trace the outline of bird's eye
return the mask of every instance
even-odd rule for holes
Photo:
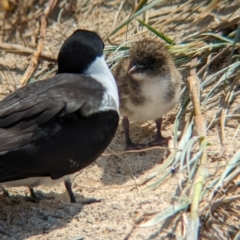
[[[148,65],[154,65],[156,63],[156,59],[154,58],[152,58],[148,60]]]

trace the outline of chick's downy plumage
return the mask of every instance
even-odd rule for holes
[[[120,111],[123,118],[123,123],[126,139],[126,144],[128,149],[135,148],[133,149],[139,148],[139,145],[133,144],[129,136],[129,120],[137,122],[141,122],[155,119],[157,128],[157,134],[156,139],[149,145],[161,145],[164,139],[161,134],[161,118],[179,102],[180,96],[181,80],[182,78],[164,44],[156,40],[144,39],[143,40],[133,43],[130,49],[129,57],[125,58],[119,62],[114,71],[114,75],[118,85],[120,100]]]

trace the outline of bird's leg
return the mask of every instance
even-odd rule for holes
[[[38,194],[36,194],[33,188],[29,187],[30,195],[31,195],[30,199],[28,196],[28,200],[34,202],[39,202],[41,200],[45,199],[50,200],[54,198],[55,197],[51,197],[45,196],[42,192],[38,192]]]
[[[4,198],[5,197],[9,197],[10,195],[8,191],[2,186],[1,188],[3,193]]]
[[[18,197],[13,195],[9,195],[11,194],[2,186],[0,187],[1,191],[2,189],[3,195],[6,199],[5,198],[6,202],[10,203],[9,202],[9,201],[13,204],[19,204],[20,202]]]
[[[71,186],[72,186],[71,180],[68,177],[68,179],[64,181],[64,183],[70,197],[70,199],[72,203],[76,203],[76,200]],[[83,204],[89,204],[94,203],[101,202],[101,199],[89,198],[88,199],[84,199],[80,202]],[[84,198],[83,195],[82,197]]]
[[[127,117],[123,117],[122,122],[122,124],[125,136],[126,148],[126,150],[139,150],[144,148],[146,146],[143,144],[137,144],[132,142],[130,138],[129,131],[129,121]]]
[[[160,141],[165,139],[162,135],[161,131],[162,123],[162,118],[158,118],[160,119],[156,119],[155,122],[157,130],[156,139],[159,139]]]
[[[70,197],[70,202],[75,203],[76,203],[76,200],[74,194],[72,190],[72,184],[70,179],[68,177],[68,179],[64,181],[65,187]]]
[[[35,194],[34,189],[29,187],[30,194],[32,198],[32,200],[36,201],[34,202],[39,202],[40,198]]]
[[[166,144],[169,139],[169,137],[166,138],[162,136],[161,130],[162,122],[162,118],[159,118],[155,120],[156,128],[157,128],[157,132],[155,140],[151,141],[153,142],[148,143],[149,146],[161,146]]]

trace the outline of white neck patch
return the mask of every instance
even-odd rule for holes
[[[110,70],[107,65],[103,56],[100,57],[97,57],[96,59],[85,72],[85,74],[90,76],[96,80],[100,83],[105,87],[107,91],[107,94],[109,97],[110,95],[113,100],[115,104],[115,109],[116,107],[118,108],[113,110],[117,110],[119,113],[119,99],[117,85],[115,80]],[[108,105],[104,106],[101,106],[103,107],[102,110],[112,109],[112,106],[106,106]],[[107,96],[104,96],[103,103],[103,105],[107,104],[106,103]]]

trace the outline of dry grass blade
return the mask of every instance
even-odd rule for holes
[[[227,50],[228,52],[230,47],[229,45],[228,47],[224,49],[221,51],[206,64],[197,72],[197,75],[200,76],[209,66],[211,64],[215,61],[222,57],[225,53],[226,55]]]
[[[164,21],[159,21],[159,25],[158,22],[154,23],[158,26],[158,28],[161,26],[166,25],[175,20],[176,20],[180,19],[185,12],[188,7],[191,6],[192,0],[190,0],[184,3],[185,4],[180,5],[174,10],[169,13],[169,18],[168,18]],[[202,4],[203,6],[204,2],[200,4],[196,7],[199,8]],[[192,13],[193,12],[198,9],[192,9]],[[186,20],[186,19],[187,18],[183,19]]]
[[[238,69],[240,65],[240,61],[239,61],[229,65],[229,66],[222,69],[216,73],[207,78],[201,85],[201,87],[203,87],[207,85],[208,83],[209,82],[215,79],[221,74],[221,76],[215,85],[211,89],[205,97],[203,101],[202,102],[202,106],[205,106],[210,98],[216,90],[218,88],[223,85],[225,81],[235,74],[235,73]]]
[[[46,238],[51,239],[82,238],[93,239],[97,237],[103,239],[185,239],[198,240],[211,239],[240,239],[239,213],[240,205],[240,153],[239,149],[240,117],[239,62],[240,46],[239,39],[240,27],[239,6],[240,0],[211,1],[185,0],[166,1],[162,0],[139,0],[135,1],[117,0],[100,1],[96,0],[57,1],[56,6],[52,12],[53,0],[25,0],[21,1],[9,0],[4,2],[16,2],[15,9],[0,11],[0,50],[0,78],[3,96],[16,89],[23,74],[30,62],[27,56],[34,58],[26,81],[37,81],[52,76],[56,70],[56,62],[52,64],[63,41],[78,27],[97,31],[104,40],[107,63],[111,70],[122,59],[128,56],[130,44],[146,37],[164,41],[183,77],[183,86],[180,105],[163,117],[163,135],[174,135],[171,147],[156,147],[135,151],[124,151],[122,128],[120,127],[109,149],[91,166],[75,176],[73,187],[77,195],[95,196],[105,200],[101,203],[87,207],[65,204],[67,201],[61,185],[53,188],[39,187],[43,192],[50,192],[57,197],[54,201],[41,201],[41,207],[53,215],[46,219],[38,219],[39,207],[34,207],[23,201],[18,206],[4,205],[0,212],[0,239],[33,239]],[[149,122],[140,126],[133,124],[133,137],[147,144],[155,126]],[[48,17],[49,23],[40,24],[42,14]],[[28,190],[18,188],[12,192],[25,194]],[[12,236],[6,236],[5,223],[2,229],[2,223],[8,222],[7,229]],[[225,130],[224,151],[221,142],[221,135]],[[24,222],[25,227],[19,226],[18,222]],[[9,213],[13,214],[11,218],[5,219]],[[63,217],[54,219],[55,214]],[[189,76],[190,63],[192,68]],[[74,9],[67,6],[74,5]]]
[[[207,157],[206,150],[206,128],[205,119],[201,112],[200,98],[199,91],[199,85],[195,70],[197,61],[197,58],[194,58],[191,63],[191,68],[190,75],[187,80],[189,85],[189,89],[194,108],[194,118],[197,132],[200,137],[201,135],[200,145],[204,148],[201,156],[200,165],[198,169],[193,183],[191,193],[192,191],[191,211],[189,215],[188,220],[186,238],[188,240],[193,240],[198,239],[199,219],[198,211],[199,209],[199,205],[202,195],[202,189],[208,175],[208,170],[206,164]]]
[[[186,123],[185,128],[182,135],[181,140],[180,140],[178,145],[175,151],[173,150],[170,154],[165,160],[164,162],[158,170],[147,177],[142,183],[143,184],[157,177],[157,180],[148,187],[149,188],[153,190],[157,188],[160,184],[162,182],[169,176],[174,173],[178,168],[179,170],[179,162],[182,157],[182,156],[187,150],[188,144],[187,144],[190,140],[192,134],[193,122],[191,116],[189,118],[189,122]],[[178,171],[181,171],[188,167],[197,160],[196,156],[198,156],[198,152],[188,163],[187,165],[182,166],[182,168]],[[166,170],[167,170],[164,174],[162,173]]]
[[[45,36],[46,32],[47,22],[47,18],[49,14],[56,4],[57,2],[57,0],[49,0],[49,3],[44,11],[44,15],[41,17],[40,24],[40,35],[38,44],[37,49],[34,53],[32,57],[29,65],[21,80],[21,85],[26,85],[36,68],[38,63],[39,57],[43,49]]]
[[[46,18],[47,17],[43,16],[41,18],[41,23],[40,38],[38,44],[37,51],[35,51],[32,57],[29,65],[21,80],[21,84],[22,86],[28,83],[29,80],[35,70],[37,66],[39,57],[41,52],[42,51],[45,37],[45,32],[47,24]]]
[[[213,12],[211,11],[217,7],[217,5],[222,1],[218,0],[215,0],[211,1],[209,5],[206,8],[198,17],[198,19],[197,19],[191,24],[190,24],[189,28],[191,28],[201,21],[203,19],[210,13]]]
[[[147,4],[148,0],[140,0],[138,4],[136,5],[131,14],[132,15],[139,11],[141,9],[142,9],[145,4]],[[120,35],[126,31],[127,30],[127,26],[123,26],[122,29],[121,28],[118,34]]]
[[[219,179],[215,179],[213,184],[209,183],[207,188],[212,189],[211,194],[210,192],[209,200],[204,202],[201,206],[199,210],[200,213],[204,218],[209,229],[210,228],[214,227],[214,223],[220,223],[222,231],[221,232],[222,236],[226,236],[226,232],[222,230],[229,225],[226,219],[231,219],[230,225],[235,221],[232,218],[235,213],[238,218],[239,214],[238,208],[239,209],[238,203],[240,195],[239,194],[239,176],[240,170],[239,166],[240,162],[240,149],[233,157],[229,162],[227,166]],[[236,225],[236,230],[240,230],[239,226]],[[233,239],[232,237],[228,239]],[[227,208],[229,211],[228,213]]]
[[[189,202],[186,200],[181,202],[183,202],[184,203],[180,203],[172,205],[164,210],[160,212],[154,214],[150,219],[148,215],[147,213],[146,216],[142,216],[142,220],[139,224],[139,227],[151,227],[161,222],[185,209],[189,206]]]
[[[239,167],[240,161],[240,150],[238,150],[234,155],[232,159],[229,161],[227,166],[216,185],[214,187],[210,196],[209,201],[211,201],[215,195],[218,190],[219,189],[221,188],[226,180],[227,176],[237,167]],[[229,181],[232,180],[231,178]],[[237,170],[239,170],[238,168]]]
[[[142,8],[135,13],[127,20],[126,20],[122,23],[109,34],[108,37],[110,37],[117,33],[120,29],[131,22],[134,19],[141,14],[145,12],[153,7],[159,3],[164,2],[164,0],[156,0]]]
[[[174,148],[181,150],[171,152],[159,169],[146,177],[140,184],[143,185],[150,181],[155,181],[144,189],[154,190],[170,176],[179,175],[183,176],[179,181],[179,188],[181,192],[180,197],[186,200],[186,205],[178,202],[181,209],[186,209],[191,203],[191,211],[187,220],[186,229],[187,239],[198,239],[200,219],[202,212],[199,206],[202,199],[210,191],[205,187],[212,188],[218,182],[219,177],[213,180],[210,186],[206,180],[211,169],[207,169],[207,153],[206,149],[207,143],[206,121],[202,113],[202,109],[210,106],[210,103],[216,104],[216,101],[222,100],[224,96],[223,89],[231,89],[226,85],[226,81],[231,82],[236,73],[240,63],[237,59],[236,51],[239,47],[239,43],[234,43],[233,37],[238,33],[232,32],[228,35],[221,35],[216,27],[214,32],[209,33],[209,28],[205,28],[182,36],[182,43],[177,43],[168,47],[179,66],[184,67],[188,66],[189,58],[198,57],[192,60],[191,65],[193,68],[190,73],[188,80],[193,106],[189,103],[191,99],[185,99],[176,117],[174,128]],[[150,24],[140,20],[138,21],[151,32],[167,42],[157,29],[162,29],[166,23],[171,22],[176,19],[176,15],[184,19],[190,19],[191,15],[195,15],[200,12],[191,25],[195,26],[201,21],[207,18],[210,14],[214,15],[213,10],[218,6],[220,1],[216,0],[211,2],[203,2],[197,4],[191,1],[187,3],[181,4],[171,12],[176,13],[171,19],[167,18],[159,20],[155,22],[149,18]],[[178,213],[178,211],[165,211],[150,216],[147,214],[140,226],[153,226],[164,220],[168,217]],[[215,72],[211,71],[212,65],[217,64],[227,57],[231,50],[235,53],[231,57],[228,65],[224,65]],[[230,97],[226,96],[226,107],[230,108],[235,97],[236,91],[230,91]],[[227,120],[238,119],[238,111],[232,112],[232,110],[225,114]],[[196,150],[195,140],[191,133],[194,126],[196,128],[200,147]],[[185,124],[182,130],[181,141],[176,137],[179,130],[180,123],[185,117]],[[218,123],[220,113],[224,110],[220,106],[218,113],[212,121]],[[231,181],[239,172],[235,170],[226,180]],[[200,85],[196,76],[203,75],[203,80]],[[190,113],[187,118],[184,115],[187,109]],[[200,101],[200,88],[203,93]],[[146,34],[145,27],[141,33]],[[186,94],[186,87],[182,94]],[[193,107],[194,115],[191,113]],[[198,69],[198,73],[196,75],[196,69]],[[138,38],[139,34],[134,36]],[[206,3],[209,5],[204,7]],[[233,197],[233,201],[237,199]],[[234,24],[238,23],[235,20]],[[131,40],[135,38],[132,36]]]
[[[34,52],[34,50],[28,47],[27,47],[17,44],[2,42],[0,42],[0,49],[1,49],[7,52],[10,52],[22,54],[33,54]],[[56,58],[53,56],[54,55],[45,51],[44,51],[40,53],[40,57],[41,57],[49,61],[56,61]]]
[[[224,106],[222,110],[221,117],[221,122],[220,120],[221,126],[221,132],[222,140],[222,144],[224,144],[226,143],[225,130],[225,126],[226,116],[228,112],[230,106],[230,102],[231,102],[233,97],[233,93],[237,83],[240,79],[240,73],[238,73],[231,85],[231,86],[225,98]]]

